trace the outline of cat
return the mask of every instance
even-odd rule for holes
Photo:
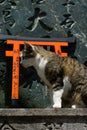
[[[68,57],[61,57],[53,52],[48,51],[43,48],[44,47],[32,45],[25,42],[23,51],[22,51],[20,55],[21,59],[21,64],[26,68],[32,66],[36,69],[38,75],[43,81],[47,86],[51,96],[51,99],[53,108],[70,107],[74,108],[81,107],[87,107],[87,67],[77,61],[76,59]]]

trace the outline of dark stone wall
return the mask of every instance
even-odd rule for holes
[[[73,35],[76,39],[76,46],[75,53],[72,55],[75,56],[81,62],[85,64],[87,64],[87,43],[86,45],[87,37],[87,27],[86,23],[87,17],[87,0],[0,0],[0,34],[4,34],[21,36],[32,37],[54,38],[67,37],[73,37]],[[50,101],[49,97],[48,92],[43,86],[44,86],[40,81],[35,72],[32,68],[28,70],[25,69],[21,67],[20,90],[20,102],[22,102],[22,106],[27,107],[46,107],[50,106]],[[5,58],[4,57],[4,47],[2,41],[0,43],[0,52],[2,56],[2,58],[0,58],[0,87],[3,92],[3,87],[4,88],[6,88],[5,78],[6,74],[6,67],[7,63]],[[4,91],[0,97],[3,97],[3,102],[1,106],[3,106],[4,100]],[[6,93],[8,91],[7,90],[5,90]],[[9,69],[10,73],[12,72]],[[31,74],[31,77],[28,76]],[[10,88],[8,90],[10,92]],[[7,68],[10,69],[12,68]]]
[[[87,1],[85,0],[41,0],[24,0],[26,1],[20,0],[1,0],[0,3],[0,33],[4,34],[15,35],[33,37],[55,37],[59,38],[60,37],[66,37],[75,36],[77,40],[77,46],[75,54],[81,62],[85,62],[86,60],[86,53],[85,55],[86,50],[87,30],[86,20],[87,18]]]

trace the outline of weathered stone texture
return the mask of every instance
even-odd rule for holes
[[[0,109],[0,130],[87,130],[87,110],[85,109],[75,109],[77,110],[69,109],[59,109],[55,111],[56,110],[50,109],[47,110],[43,109]]]

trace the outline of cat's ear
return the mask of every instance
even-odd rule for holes
[[[29,51],[30,52],[34,50],[34,46],[33,45],[26,42],[24,42],[24,49]]]

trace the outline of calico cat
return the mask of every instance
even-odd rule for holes
[[[22,60],[21,61],[22,65],[27,68],[27,67],[34,66],[34,67],[36,70],[38,75],[48,87],[49,90],[51,95],[53,107],[54,108],[68,107],[68,106],[73,108],[80,107],[87,107],[87,70],[86,66],[85,66],[77,61],[78,60],[68,57],[61,57],[53,52],[48,51],[43,48],[39,46],[36,46],[26,43],[24,45],[24,50],[22,51],[20,56]]]

